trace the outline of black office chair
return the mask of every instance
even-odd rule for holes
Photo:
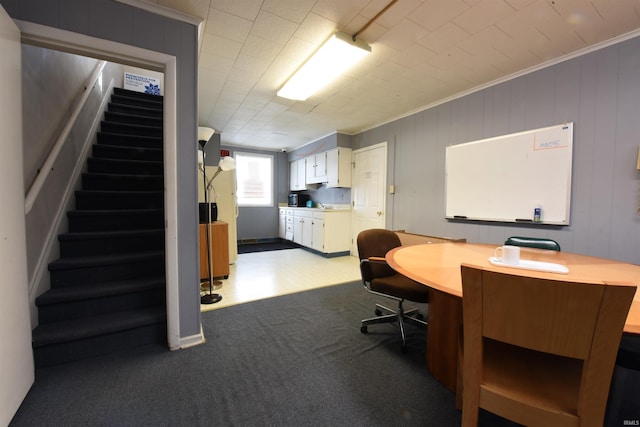
[[[615,368],[611,385],[608,402],[605,426],[610,427],[624,425],[624,420],[635,419],[640,412],[640,396],[637,392],[637,385],[640,380],[640,336],[633,334],[623,334],[618,351]]]
[[[396,311],[381,304],[376,304],[375,317],[362,320],[361,327],[361,333],[367,333],[368,325],[382,323],[398,322],[402,340],[402,350],[406,352],[406,337],[404,327],[405,322],[423,326],[427,325],[420,313],[415,309],[405,311],[403,307],[404,300],[422,303],[428,303],[428,290],[426,286],[412,280],[392,269],[386,262],[384,257],[388,251],[402,245],[396,233],[383,229],[370,229],[360,232],[357,238],[357,243],[360,261],[360,268],[364,287],[368,292],[397,301],[398,305]],[[383,311],[390,314],[383,315]]]
[[[506,240],[504,244],[508,245],[541,249],[551,250],[560,252],[561,250],[560,246],[555,240],[544,238],[538,238],[515,236],[511,236]]]

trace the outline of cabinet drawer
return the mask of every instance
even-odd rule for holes
[[[305,210],[299,209],[301,210],[295,210],[294,216],[296,217],[305,218],[312,218],[313,214],[314,213],[310,210]]]

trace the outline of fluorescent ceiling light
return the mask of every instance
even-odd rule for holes
[[[305,100],[312,94],[319,90],[371,52],[371,46],[359,40],[354,41],[352,37],[344,33],[337,32],[323,44],[305,64],[292,76],[278,92],[278,96],[295,100]]]

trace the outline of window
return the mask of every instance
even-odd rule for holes
[[[273,155],[267,155],[248,153],[235,152],[237,183],[238,188],[237,193],[238,206],[273,206],[274,169],[273,171],[274,159]]]

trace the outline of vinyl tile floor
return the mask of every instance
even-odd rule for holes
[[[284,250],[239,254],[236,262],[230,265],[230,273],[228,279],[217,280],[218,284],[214,286],[213,292],[222,295],[222,300],[213,304],[201,304],[201,311],[207,311],[242,303],[333,285],[360,280],[359,261],[356,256],[346,256],[331,258],[325,258],[303,249],[287,249]],[[203,286],[201,294],[208,292],[208,288]]]

